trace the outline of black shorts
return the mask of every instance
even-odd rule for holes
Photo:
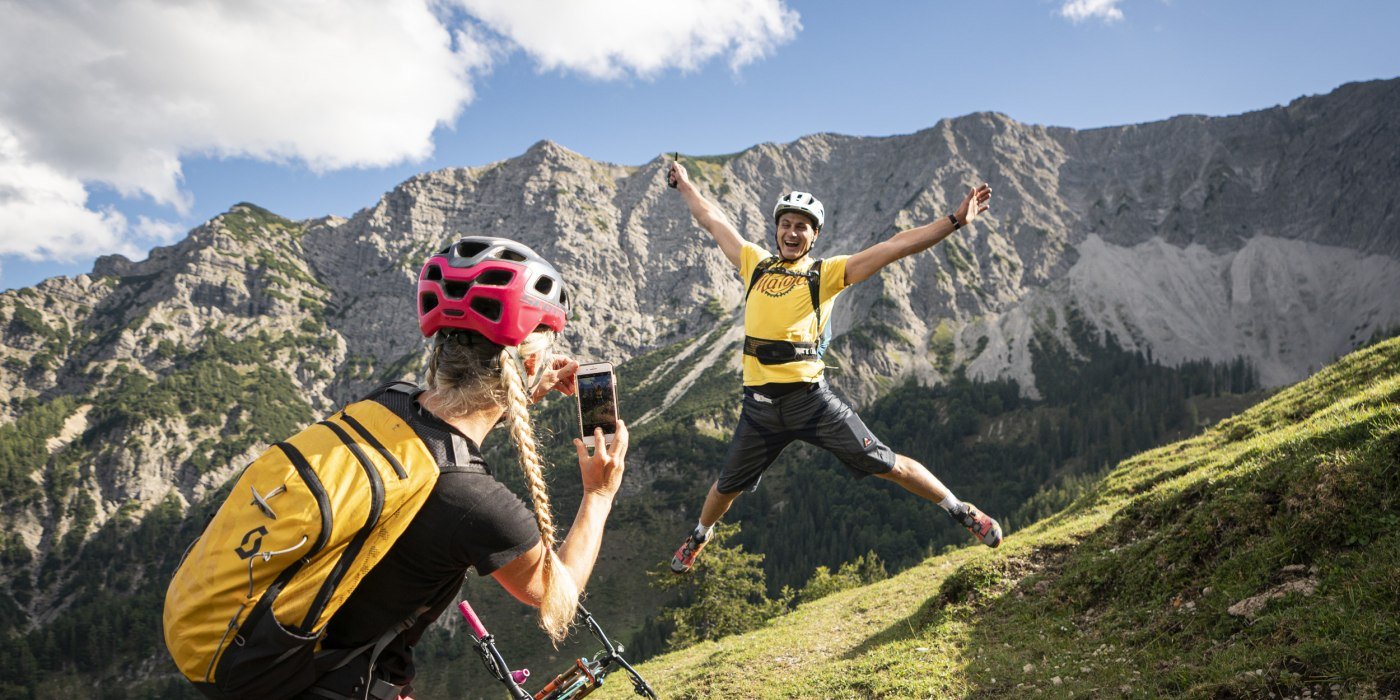
[[[887,473],[894,467],[895,453],[871,433],[853,409],[821,380],[809,386],[776,398],[771,398],[745,386],[742,412],[717,483],[718,492],[729,494],[756,487],[763,473],[792,441],[801,440],[834,454],[855,477]]]

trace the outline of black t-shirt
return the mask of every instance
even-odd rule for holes
[[[494,478],[477,445],[418,404],[415,395],[381,388],[368,397],[385,405],[409,423],[435,456],[442,471],[432,492],[409,526],[329,621],[323,649],[352,648],[368,644],[426,607],[416,624],[387,647],[376,664],[377,674],[399,684],[414,677],[411,647],[452,602],[459,591],[468,568],[474,568],[479,575],[486,576],[535,546],[540,535],[532,514],[521,499]]]

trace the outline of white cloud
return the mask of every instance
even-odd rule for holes
[[[133,232],[138,240],[155,245],[169,244],[178,240],[186,233],[186,229],[174,221],[157,220],[144,216],[138,216],[137,224],[133,228]]]
[[[647,78],[671,67],[689,71],[718,56],[726,56],[733,70],[768,55],[780,45],[793,39],[801,27],[799,15],[777,0],[570,0],[453,0],[457,5],[495,32],[509,39],[538,61],[542,68],[571,70],[596,78],[615,78],[629,73]]]
[[[180,192],[180,156],[195,153],[302,162],[317,170],[389,164],[430,154],[432,128],[455,117],[471,96],[470,72],[485,67],[486,58],[470,40],[460,45],[421,0],[319,3],[270,0],[167,2],[160,0],[123,0],[107,3],[60,0],[10,6],[0,33],[0,121],[17,135],[30,158],[85,182],[106,182],[125,195],[144,194],[163,204],[186,208],[188,196]]]
[[[1092,19],[1099,19],[1107,23],[1111,23],[1122,20],[1124,16],[1122,11],[1117,7],[1121,0],[1069,0],[1061,6],[1059,11],[1060,15],[1076,23]]]
[[[735,68],[767,55],[799,30],[798,17],[779,0],[527,0],[181,0],[6,0],[0,7],[0,253],[52,259],[77,246],[94,253],[128,252],[132,241],[169,240],[171,224],[142,220],[133,225],[117,211],[88,209],[86,186],[102,182],[126,197],[147,197],[184,215],[192,195],[183,189],[181,159],[192,154],[245,157],[304,166],[318,172],[353,167],[379,167],[429,157],[435,128],[453,123],[474,97],[473,83],[506,51],[521,49],[546,70],[562,69],[593,77],[651,76],[669,68],[690,69],[721,55]]]
[[[37,163],[27,158],[14,135],[0,124],[0,255],[20,255],[30,259],[73,260],[110,252],[131,252],[122,239],[126,226],[126,218],[116,211],[94,211],[86,207],[87,194],[81,182],[43,163]]]

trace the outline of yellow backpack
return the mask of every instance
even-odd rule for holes
[[[335,664],[318,652],[325,625],[413,519],[438,479],[439,465],[408,421],[373,397],[393,392],[413,396],[418,387],[396,382],[263,452],[237,479],[229,495],[180,563],[166,593],[163,622],[166,645],[180,671],[210,698],[273,698],[298,692]],[[341,654],[345,659],[363,650]]]

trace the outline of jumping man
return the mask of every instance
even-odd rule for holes
[[[826,385],[821,354],[834,300],[842,290],[871,277],[895,261],[930,248],[987,210],[991,192],[986,184],[970,190],[955,213],[898,234],[852,255],[813,260],[808,255],[824,224],[824,206],[809,193],[793,191],[780,197],[773,211],[777,256],[742,238],[721,209],[698,192],[682,165],[672,162],[667,181],[681,193],[697,223],[709,232],[746,285],[742,412],[720,474],[707,495],[697,526],[685,539],[671,561],[672,572],[689,573],[717,523],[742,491],[756,487],[763,473],[792,440],[802,440],[835,454],[857,478],[873,474],[939,505],[986,546],[998,547],[1003,537],[998,523],[969,503],[962,502],[918,461],[895,453],[870,432],[850,406]]]

